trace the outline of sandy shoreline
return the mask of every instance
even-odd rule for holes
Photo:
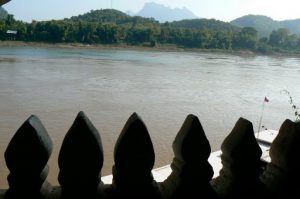
[[[0,41],[0,47],[23,47],[21,46],[48,48],[73,48],[96,49],[119,50],[132,50],[138,51],[140,50],[145,51],[149,51],[172,52],[201,52],[205,53],[206,52],[208,53],[213,52],[231,54],[232,54],[256,55],[254,54],[257,54],[249,50],[233,51],[233,50],[211,49],[188,48],[178,47],[174,45],[158,45],[154,47],[141,46],[137,46],[122,44],[94,44],[72,43],[55,43],[35,42],[13,41]]]
[[[179,47],[175,45],[163,45],[159,44],[155,47],[141,46],[137,46],[122,44],[94,44],[72,43],[55,43],[35,42],[13,41],[0,41],[0,47],[25,47],[48,48],[61,48],[94,49],[117,50],[145,51],[168,52],[180,52],[203,53],[213,53],[228,54],[242,56],[264,56],[287,57],[293,57],[300,58],[300,53],[284,53],[272,52],[265,54],[248,50],[231,50],[215,49],[211,49],[189,48]]]

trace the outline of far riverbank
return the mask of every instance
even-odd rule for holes
[[[127,49],[125,50],[144,51],[150,51],[173,52],[188,52],[211,53],[220,53],[236,55],[245,55],[252,56],[257,55],[280,56],[296,57],[300,57],[300,53],[283,53],[271,52],[266,54],[255,52],[248,50],[231,50],[215,49],[211,49],[189,48],[179,47],[175,45],[156,45],[155,47],[143,46],[142,45],[138,46],[122,44],[95,44],[73,43],[55,43],[35,42],[13,41],[0,41],[0,47],[20,47],[24,46],[28,47],[45,48],[76,48],[95,49],[118,50],[122,50]]]

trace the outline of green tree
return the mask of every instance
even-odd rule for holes
[[[201,40],[199,41],[199,36],[195,38],[198,38],[198,40],[196,40],[200,43],[200,47],[203,48],[213,48],[211,47],[215,44],[212,44],[216,41],[213,41],[213,32],[215,31],[210,31],[207,29],[202,29],[204,30],[200,30],[198,34],[200,34],[200,36]]]
[[[0,40],[4,40],[5,38],[6,25],[5,22],[0,20]]]
[[[276,31],[275,30],[270,34],[269,43],[270,45],[278,47],[283,47],[286,43],[288,39],[288,35],[289,35],[288,29],[284,28],[281,28]]]
[[[233,37],[233,46],[236,48],[248,49],[255,50],[257,47],[258,39],[258,35],[256,30],[252,27],[244,27],[242,30]]]
[[[87,43],[94,43],[94,33],[95,29],[93,25],[91,24],[93,23],[79,22],[79,26],[77,34],[77,40],[78,42]]]
[[[267,37],[263,37],[261,38],[260,38],[258,43],[257,50],[258,52],[266,54],[266,53],[270,53],[272,50],[269,44],[268,43],[268,39]]]
[[[166,27],[162,28],[161,27],[160,35],[159,33],[158,39],[160,43],[169,43],[170,41],[170,28]]]
[[[230,32],[219,31],[215,31],[213,37],[214,38],[213,42],[214,42],[212,47],[214,48],[223,49],[231,49],[232,47],[232,33]]]
[[[98,26],[96,29],[96,33],[98,37],[100,42],[106,44],[110,44],[117,43],[119,39],[118,36],[118,29],[116,25],[114,24],[105,24],[101,26]]]
[[[286,48],[291,49],[297,49],[298,47],[298,39],[299,39],[298,35],[294,34],[290,35],[289,35],[287,39],[287,43]]]
[[[47,22],[46,22],[44,26],[45,26],[44,29],[48,34],[48,37],[46,41],[51,42],[61,42],[65,40],[65,34],[66,29],[63,23],[59,21],[49,21]]]
[[[15,22],[14,15],[8,14],[6,18],[5,22],[7,26],[10,26]]]

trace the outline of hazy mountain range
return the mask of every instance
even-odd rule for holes
[[[200,18],[186,8],[185,7],[181,8],[173,8],[167,7],[163,5],[151,2],[149,3],[145,3],[144,7],[137,13],[134,15],[149,18],[154,18],[160,22],[164,22],[168,21],[169,22],[181,20],[186,19],[191,19]]]
[[[230,24],[235,26],[242,27],[252,27],[257,30],[260,37],[268,37],[272,31],[281,28],[287,28],[291,34],[300,34],[300,19],[289,20],[277,21],[269,17],[261,15],[247,15],[236,19],[230,22]],[[192,24],[197,26],[199,23],[203,24],[203,20],[198,22],[194,19],[199,19],[200,18],[186,8],[175,8],[173,9],[160,4],[154,3],[146,3],[142,9],[142,10],[134,15],[139,16],[150,18],[154,18],[160,22],[164,22],[168,21],[169,22],[185,20],[183,23],[191,28],[188,24]],[[132,17],[133,13],[132,12],[128,12]],[[188,22],[187,19],[193,19],[192,21]],[[223,25],[228,26],[228,23]],[[214,23],[219,20],[215,20]],[[180,21],[178,24],[182,24]]]

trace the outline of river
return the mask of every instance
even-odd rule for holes
[[[256,132],[261,113],[263,100],[266,95],[270,101],[266,103],[262,124],[268,128],[277,129],[286,118],[294,119],[293,111],[286,95],[282,94],[280,90],[287,89],[292,95],[296,104],[300,105],[300,59],[295,57],[242,55],[215,53],[171,52],[97,49],[14,47],[0,47],[0,184],[0,188],[7,187],[6,177],[8,173],[5,163],[3,154],[12,136],[26,119],[33,113],[41,119],[54,143],[54,149],[49,162],[50,170],[47,180],[53,184],[57,184],[58,167],[57,160],[60,147],[65,135],[79,111],[83,110],[100,132],[104,150],[104,165],[102,171],[103,175],[110,174],[113,163],[113,147],[123,126],[128,118],[133,112],[137,112],[142,118],[147,126],[153,142],[156,155],[155,167],[166,165],[172,161],[173,155],[171,145],[186,116],[191,113],[198,116],[209,140],[213,151],[218,150],[223,140],[233,127],[240,116],[252,121]]]

